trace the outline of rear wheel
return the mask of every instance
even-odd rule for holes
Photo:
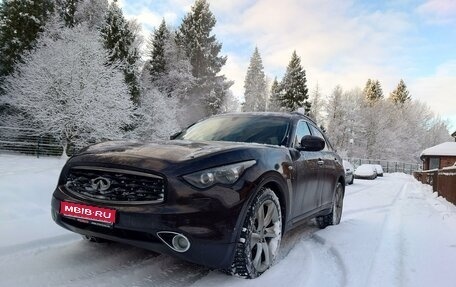
[[[268,269],[273,263],[276,258],[278,253],[282,235],[282,218],[279,200],[270,188],[264,189],[256,196],[248,210],[242,229],[240,238],[235,251],[235,257],[229,273],[246,278],[256,278]]]
[[[344,191],[342,184],[338,182],[335,189],[334,198],[332,209],[331,213],[328,214],[323,216],[318,216],[316,219],[318,227],[322,229],[330,225],[336,225],[340,223],[342,214],[343,207],[343,203]]]

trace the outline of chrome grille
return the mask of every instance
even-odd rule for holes
[[[67,175],[65,186],[68,190],[81,196],[100,201],[131,202],[155,202],[153,203],[163,202],[166,186],[164,178],[151,174],[126,170],[94,167],[72,167]]]

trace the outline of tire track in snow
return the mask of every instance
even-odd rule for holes
[[[319,277],[322,273],[322,268],[328,276],[324,279],[328,279],[327,285],[319,285],[322,286],[347,286],[347,269],[340,253],[332,244],[316,233],[320,230],[316,224],[314,219],[299,227],[290,231],[285,235],[283,240],[285,244],[281,245],[281,249],[276,264],[278,264],[298,248],[299,250],[303,244],[307,253],[302,255],[307,258],[309,262],[306,262],[305,277],[300,277],[297,273],[299,280],[299,286],[313,286],[320,281]]]
[[[394,197],[393,200],[387,204],[377,205],[369,205],[366,207],[354,209],[350,209],[348,210],[344,209],[342,216],[345,217],[349,217],[360,214],[364,213],[368,213],[372,214],[374,212],[380,213],[385,212],[392,208],[396,202]],[[353,195],[364,196],[364,193],[359,194],[360,192],[364,192],[366,196],[370,196],[370,189],[375,188],[379,189],[377,188],[382,183],[370,186],[354,191],[355,192],[346,191],[345,197]],[[389,182],[382,185],[382,189],[386,191],[394,190],[397,186],[393,183]],[[396,193],[395,197],[398,195]],[[349,199],[352,200],[352,198]]]
[[[32,241],[10,246],[0,247],[0,258],[6,256],[18,253],[28,253],[32,252],[34,253],[54,247],[64,245],[68,243],[74,242],[81,238],[80,236],[75,234],[66,234],[42,239]]]
[[[389,204],[387,205],[381,205],[370,207],[363,208],[359,209],[355,209],[347,211],[344,211],[343,214],[344,217],[353,215],[354,214],[365,213],[378,212],[387,210],[392,206]]]
[[[93,285],[98,287],[125,286],[133,286],[137,287],[144,286],[167,286],[172,287],[187,286],[206,275],[210,271],[207,268],[171,257],[167,255],[163,255],[146,251],[152,255],[144,257],[117,265],[112,268],[108,268],[101,272],[93,272],[85,276],[81,276],[61,285],[57,284],[54,286],[64,286],[68,287],[77,286],[86,286]]]
[[[312,239],[313,234],[320,230],[312,219],[289,231],[283,236],[278,255],[272,267],[259,277],[252,280],[239,278],[235,276],[228,276],[218,271],[209,272],[208,276],[203,276],[191,286],[196,287],[210,286],[227,287],[236,286],[240,287],[263,286],[277,286],[276,282],[279,280],[284,286],[317,286],[310,281],[314,278],[318,278],[319,270],[315,268],[315,265],[321,265],[321,254],[326,251],[315,243]],[[313,252],[315,247],[320,252]]]
[[[57,284],[54,286],[64,286],[68,287],[77,286],[85,286],[94,285],[98,287],[109,286],[165,286],[172,287],[187,286],[206,275],[210,271],[207,268],[180,260],[167,255],[162,255],[157,254],[122,263],[112,268],[108,268],[101,272],[93,272],[86,275],[75,278],[68,282],[61,284]]]
[[[283,236],[280,247],[278,256],[277,261],[279,261],[286,257],[293,249],[293,248],[303,240],[311,238],[312,235],[320,229],[316,225],[315,221],[311,220],[289,231]]]
[[[35,286],[34,282],[46,282],[46,286],[65,286],[68,284],[86,279],[91,279],[95,278],[100,274],[115,270],[119,270],[128,266],[138,264],[159,254],[146,251],[141,249],[112,243],[105,246],[81,241],[71,243],[64,246],[54,245],[43,252],[28,252],[19,256],[15,254],[2,257],[2,261],[0,265],[0,274],[2,278],[2,285],[7,286]],[[76,286],[88,286],[93,284],[80,285],[76,284]]]
[[[317,234],[312,234],[311,239],[316,243],[324,250],[328,252],[330,256],[334,259],[333,262],[335,263],[333,267],[334,274],[338,274],[339,279],[335,279],[340,283],[332,286],[340,286],[342,287],[347,286],[347,281],[348,273],[347,268],[342,258],[343,258],[339,251],[331,244],[325,239]]]
[[[134,269],[144,265],[158,256],[159,254],[147,251],[145,252],[141,250],[134,250],[131,252],[127,252],[121,257],[106,265],[102,265],[100,270],[93,270],[86,273],[82,272],[69,280],[67,279],[62,280],[62,282],[57,282],[52,286],[89,286],[91,285],[100,286],[100,284],[96,283],[100,278],[106,277],[107,274],[111,278],[116,278],[115,282],[118,281],[116,277],[118,272],[119,273],[127,271],[131,274]],[[121,286],[121,285],[110,283],[109,286]]]
[[[209,269],[177,259],[167,255],[161,255],[157,253],[126,245],[114,243],[104,243],[100,244],[87,242],[82,240],[78,242],[69,242],[65,245],[58,243],[47,244],[44,248],[39,246],[42,241],[36,242],[38,248],[32,248],[24,250],[18,248],[17,252],[12,252],[0,257],[0,275],[2,279],[2,286],[34,286],[34,282],[46,282],[46,286],[110,286],[167,286],[172,287],[187,286],[209,273]]]
[[[155,268],[153,273],[151,273],[149,268],[143,270],[142,272],[147,275],[140,280],[133,283],[131,286],[139,287],[144,286],[154,286],[173,287],[188,286],[207,275],[211,271],[208,268],[177,259],[167,255],[163,255],[163,260],[159,261],[160,268]]]
[[[380,238],[378,242],[369,265],[367,275],[364,286],[392,286],[401,285],[402,282],[395,282],[398,280],[403,280],[402,272],[403,266],[402,262],[403,248],[401,240],[402,234],[402,230],[400,222],[401,218],[398,202],[407,188],[408,183],[404,182],[402,186],[395,196],[391,204],[391,211],[386,214],[382,222],[382,226],[380,230]],[[391,277],[389,278],[384,277],[387,273]],[[399,273],[394,276],[393,273]]]
[[[6,284],[10,283],[16,286],[33,286],[33,282],[47,282],[46,286],[86,286],[93,285],[98,287],[107,286],[167,286],[172,287],[187,286],[206,276],[211,271],[204,267],[186,262],[166,255],[162,255],[137,248],[115,243],[99,244],[87,242],[81,239],[77,241],[72,239],[81,238],[77,235],[71,234],[19,245],[12,249],[6,250],[0,258],[0,273],[6,272],[3,280]],[[299,244],[304,240],[309,240],[318,229],[313,221],[308,222],[292,230],[284,236],[279,258],[284,258]],[[22,268],[27,276],[23,278],[19,278],[9,271]],[[32,262],[43,262],[43,268],[27,265]],[[20,260],[13,260],[19,255]],[[8,264],[9,268],[2,267]]]
[[[377,187],[382,184],[386,184],[382,181],[375,181],[371,183],[373,184],[366,187],[360,188],[354,188],[358,186],[354,186],[352,185],[350,186],[346,186],[345,196],[351,196],[359,193],[363,191],[369,190]],[[347,187],[350,187],[348,190]],[[355,190],[351,190],[354,189],[356,189]],[[388,184],[390,184],[389,182]]]

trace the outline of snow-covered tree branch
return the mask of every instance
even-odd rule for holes
[[[123,79],[122,72],[115,67],[105,65],[107,54],[103,47],[97,32],[89,30],[84,24],[73,29],[62,27],[58,34],[46,33],[39,39],[36,49],[25,57],[23,64],[18,65],[17,72],[5,79],[5,89],[7,93],[6,102],[15,107],[27,115],[26,119],[35,121],[43,133],[49,133],[59,139],[62,145],[73,144],[79,147],[101,140],[122,137],[122,129],[129,124],[132,106],[128,96],[128,88]]]

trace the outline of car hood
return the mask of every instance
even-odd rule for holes
[[[163,160],[171,162],[181,162],[200,158],[208,155],[231,150],[250,148],[274,148],[274,146],[250,143],[220,142],[191,141],[174,140],[170,141],[149,142],[129,141],[114,141],[106,142],[90,146],[79,153],[78,156],[83,155],[96,155],[99,157],[115,157],[120,156],[145,158]]]

